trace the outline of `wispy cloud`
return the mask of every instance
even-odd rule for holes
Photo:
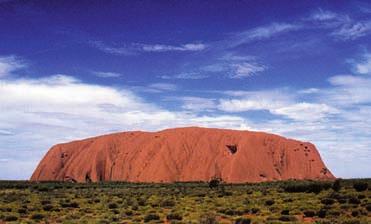
[[[182,97],[179,99],[183,102],[182,107],[183,109],[187,110],[196,111],[200,111],[204,112],[207,111],[211,111],[215,110],[217,105],[214,99],[203,98],[199,97],[193,97],[190,96],[186,97]]]
[[[200,73],[202,72],[188,72],[186,73],[181,73],[173,75],[164,75],[158,76],[159,78],[164,79],[188,79],[193,80],[204,79],[209,77],[209,75],[205,74]]]
[[[6,135],[4,136],[12,135],[15,134],[10,131],[6,130],[1,130],[0,128],[0,135]]]
[[[21,68],[25,67],[25,65],[21,60],[14,56],[0,56],[0,78],[10,74],[15,71]]]
[[[228,52],[218,59],[212,64],[206,65],[200,69],[206,72],[215,73],[225,74],[224,75],[229,78],[236,79],[248,78],[254,75],[256,75],[266,70],[268,67],[257,62],[256,57],[249,55],[241,55],[230,52]]]
[[[357,73],[362,74],[371,74],[371,54],[369,53],[368,53],[364,55],[362,61],[354,63],[354,66]]]
[[[264,71],[265,70],[265,66],[250,62],[244,62],[242,63],[233,65],[234,71],[234,72],[231,76],[231,78],[244,78],[252,76]]]
[[[300,29],[301,27],[300,25],[285,23],[274,23],[267,25],[258,27],[237,33],[229,40],[230,44],[232,47],[237,46],[241,44],[252,42],[252,41],[268,39],[281,34]]]
[[[98,77],[105,78],[117,78],[122,76],[122,74],[114,72],[108,72],[97,71],[93,72],[94,75]]]
[[[106,44],[101,41],[89,41],[90,45],[104,52],[109,54],[120,55],[125,55],[127,56],[136,54],[135,51],[134,51],[128,47],[118,47],[110,46]]]
[[[371,20],[360,20],[354,19],[349,16],[345,14],[338,14],[334,12],[321,9],[316,10],[318,11],[313,12],[307,20],[317,23],[315,25],[320,27],[318,28],[323,28],[330,29],[330,35],[334,37],[338,40],[346,41],[350,40],[354,40],[367,35],[371,32]]]
[[[321,9],[320,7],[319,9],[312,13],[309,19],[311,20],[318,21],[323,21],[336,20],[338,17],[339,16],[335,13],[331,11]]]
[[[361,37],[368,35],[371,31],[371,21],[361,21],[357,22],[350,22],[343,25],[339,28],[332,32],[331,35],[337,37],[338,39],[345,40],[354,40]]]
[[[169,83],[152,83],[147,86],[149,90],[158,91],[174,91],[178,89],[177,85]]]
[[[202,43],[188,43],[179,45],[153,44],[149,44],[135,43],[127,44],[123,46],[111,46],[100,41],[90,41],[90,45],[102,51],[110,54],[121,55],[125,55],[127,56],[132,55],[136,55],[140,53],[147,52],[147,53],[154,52],[175,52],[173,51],[184,52],[201,51],[206,49],[206,45]]]
[[[146,44],[138,44],[139,48],[138,50],[144,51],[147,52],[159,52],[178,51],[201,51],[205,49],[206,49],[206,45],[201,43],[187,43],[189,44],[185,44],[178,46],[171,45],[157,44],[152,45]]]

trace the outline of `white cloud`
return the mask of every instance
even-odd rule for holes
[[[178,46],[169,45],[159,44],[150,45],[148,44],[141,44],[139,45],[142,51],[149,52],[158,52],[177,51],[201,51],[205,49],[206,49],[206,45],[205,45],[201,43],[187,43],[189,44],[185,44]]]
[[[357,22],[350,22],[346,23],[339,28],[332,32],[332,35],[340,39],[345,40],[354,40],[361,37],[368,35],[371,31],[371,22],[369,21],[363,22],[365,21],[361,21]]]
[[[196,72],[190,72],[186,73],[181,73],[173,75],[164,75],[158,76],[159,78],[164,79],[184,79],[195,80],[208,78],[209,76],[205,74],[203,74]]]
[[[160,91],[173,91],[177,90],[177,86],[175,84],[167,83],[152,83],[154,84],[150,84],[147,86],[149,90]]]
[[[299,103],[292,102],[276,101],[278,100],[262,97],[258,97],[254,99],[232,99],[228,100],[224,99],[220,100],[218,107],[219,110],[230,112],[241,112],[259,110],[265,110],[269,112],[274,115],[279,115],[295,120],[307,120],[314,121],[322,119],[339,111],[325,104],[320,104],[303,102]]]
[[[265,66],[260,65],[256,63],[250,62],[244,62],[242,63],[233,65],[234,71],[234,72],[231,76],[231,78],[244,78],[252,76],[264,71],[265,70]]]
[[[211,111],[215,109],[216,108],[216,104],[214,99],[203,98],[199,97],[182,97],[179,99],[183,101],[183,103],[182,108],[186,110],[197,111]]]
[[[294,120],[310,120],[310,121],[323,119],[324,118],[329,115],[338,113],[338,110],[325,104],[307,103],[296,103],[296,104],[285,106],[287,107],[282,107],[271,110],[272,114],[283,115]]]
[[[242,55],[229,52],[220,57],[217,62],[202,67],[201,70],[212,73],[226,74],[227,78],[238,79],[247,78],[262,72],[268,68],[264,65],[258,63],[256,57],[249,55]]]
[[[233,99],[227,100],[225,99],[221,99],[218,108],[223,111],[230,112],[241,112],[253,110],[268,110],[273,107],[275,107],[274,104],[277,103],[269,99],[256,100],[248,99]]]
[[[320,21],[326,21],[331,20],[338,19],[338,15],[336,13],[326,10],[324,10],[320,8],[321,9],[319,9],[313,13],[312,14],[310,17],[311,20]]]
[[[301,28],[301,26],[293,24],[285,23],[274,23],[264,26],[257,27],[252,29],[241,32],[237,34],[230,40],[231,42],[231,46],[235,46],[253,41],[267,39],[274,37],[274,36],[293,31],[297,30]]]
[[[338,14],[327,10],[319,9],[312,14],[307,20],[315,22],[316,27],[325,28],[332,30],[331,31],[330,35],[336,38],[336,39],[345,41],[352,40],[368,35],[371,31],[371,20],[356,20],[345,14]]]
[[[101,72],[95,71],[97,72],[93,72],[94,75],[98,77],[105,78],[117,78],[122,76],[122,74],[114,72]]]
[[[7,56],[5,57],[0,57],[0,78],[10,74],[15,71],[23,67],[25,67],[24,63],[23,63],[18,59],[14,56]]]
[[[200,51],[205,50],[207,46],[205,44],[201,43],[188,43],[180,45],[153,44],[141,44],[137,43],[133,44],[127,44],[123,46],[110,46],[100,41],[92,41],[91,40],[90,45],[102,51],[110,54],[121,55],[125,55],[127,56],[132,55],[136,55],[141,52],[165,52],[178,51],[182,52],[189,51]]]
[[[298,93],[303,94],[312,94],[317,93],[321,90],[317,88],[309,88],[307,89],[299,90]]]
[[[325,99],[329,102],[335,105],[342,106],[353,106],[359,104],[371,103],[371,79],[367,77],[363,76],[345,75],[337,75],[339,76],[334,76],[329,79],[330,84],[334,87],[326,89],[323,89],[321,95],[318,97]]]
[[[371,74],[371,54],[369,53],[368,53],[364,55],[364,57],[363,61],[360,62],[355,64],[355,68],[357,73],[362,74]]]
[[[135,55],[135,52],[131,49],[127,47],[115,47],[109,46],[104,43],[100,41],[89,41],[90,45],[104,52],[109,54],[120,55],[130,56],[131,55]]]
[[[231,99],[220,99],[217,109],[228,112],[241,112],[250,111],[265,110],[274,115],[277,115],[299,121],[317,121],[327,117],[339,113],[338,109],[323,102],[306,102],[300,99],[300,95],[304,91],[300,90],[299,91],[284,89],[276,89],[278,90],[264,91],[225,91],[224,94],[235,97]],[[316,89],[316,92],[321,91]]]
[[[0,128],[0,135],[12,135],[14,134],[10,131],[6,130],[1,130]]]

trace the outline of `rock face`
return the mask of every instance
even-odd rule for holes
[[[145,132],[137,131],[112,134],[56,145],[51,148],[42,160],[31,177],[31,181],[42,181],[51,180],[81,182],[112,181],[147,182],[201,181],[208,181],[214,177],[221,177],[225,182],[238,183],[293,179],[333,179],[334,177],[322,161],[318,152],[313,144],[294,140],[267,133],[246,131],[191,127],[170,129],[157,132]]]

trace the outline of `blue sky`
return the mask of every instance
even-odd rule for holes
[[[0,0],[0,179],[27,179],[39,161],[50,146],[57,143],[111,132],[133,130],[153,130],[182,126],[201,126],[265,131],[312,142],[317,146],[325,162],[337,177],[371,177],[371,37],[371,4],[366,1],[260,1],[256,3],[252,1],[126,1],[98,1],[94,3],[86,1],[24,1]]]

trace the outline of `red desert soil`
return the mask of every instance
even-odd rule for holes
[[[324,164],[316,148],[313,144],[285,138],[280,136],[261,132],[244,131],[191,127],[162,130],[158,132],[144,132],[138,131],[117,133],[60,144],[53,146],[44,157],[31,177],[31,181],[42,181],[51,180],[84,182],[109,181],[150,182],[199,181],[208,181],[214,177],[221,177],[224,181],[234,183],[255,182],[294,179],[313,179],[318,180],[333,179],[334,177]]]

